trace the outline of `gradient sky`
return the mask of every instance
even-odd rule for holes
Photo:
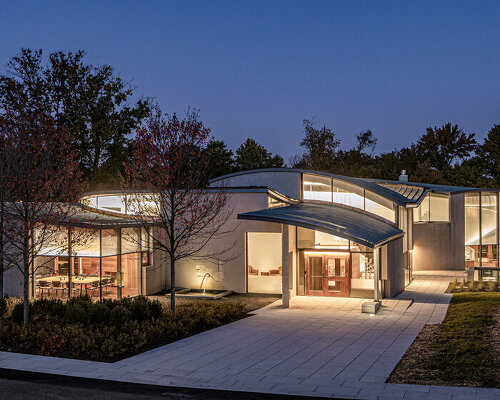
[[[0,0],[0,70],[5,73],[5,65],[22,47],[41,48],[46,52],[86,50],[88,63],[112,65],[120,76],[135,85],[137,94],[155,97],[163,111],[183,113],[190,105],[199,109],[203,120],[217,138],[221,138],[233,149],[248,137],[254,138],[272,151],[280,153],[286,159],[300,152],[299,142],[303,136],[302,120],[314,118],[318,125],[325,124],[334,130],[346,148],[354,144],[354,136],[362,130],[371,129],[378,138],[377,153],[412,144],[429,126],[441,125],[449,121],[483,138],[494,123],[500,124],[500,1],[271,1],[89,1],[20,1]]]

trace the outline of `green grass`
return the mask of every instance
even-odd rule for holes
[[[498,359],[490,341],[491,326],[495,323],[491,315],[500,308],[500,293],[458,293],[454,294],[445,319],[442,324],[436,342],[430,345],[436,354],[426,363],[426,368],[435,371],[440,380],[453,384],[465,384],[475,383],[475,386],[492,387],[500,385],[498,378],[499,365]]]

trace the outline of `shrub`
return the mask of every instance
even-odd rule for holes
[[[111,362],[156,347],[184,338],[241,318],[246,314],[245,306],[240,303],[228,303],[217,301],[196,302],[179,305],[175,316],[169,311],[165,310],[159,301],[151,301],[145,297],[138,297],[133,299],[109,300],[93,303],[88,297],[71,298],[66,302],[58,300],[35,300],[31,306],[32,317],[29,324],[23,325],[23,305],[19,299],[8,299],[7,304],[7,311],[0,326],[0,351],[10,351]]]
[[[477,284],[477,291],[483,291],[483,290],[485,286],[485,282],[484,284],[483,280],[480,280]]]
[[[456,289],[458,280],[456,277],[455,280],[454,278],[450,285],[449,291],[452,292]]]
[[[492,281],[490,281],[489,283],[488,281],[488,286],[490,291],[493,292],[496,290],[496,286],[497,286],[496,282]]]
[[[118,305],[111,310],[110,317],[110,322],[113,326],[117,327],[121,327],[125,325],[127,323],[131,321],[131,314],[129,310],[125,307],[121,305]]]
[[[150,305],[148,301],[145,297],[141,296],[132,300],[128,305],[128,309],[130,312],[132,320],[139,322],[144,322],[142,321],[150,320],[151,316]]]
[[[12,321],[16,323],[23,323],[24,317],[24,305],[21,301],[21,303],[16,303],[12,311]]]
[[[1,298],[0,299],[0,317],[3,317],[7,310],[7,302],[3,297]]]

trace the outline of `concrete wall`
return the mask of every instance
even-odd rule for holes
[[[23,278],[22,274],[17,267],[13,267],[6,271],[4,275],[4,294],[10,296],[8,297],[13,297],[22,296],[23,292]]]
[[[383,296],[387,298],[392,298],[404,290],[405,284],[405,280],[403,252],[403,242],[404,238],[401,238],[393,241],[382,247],[381,252],[381,278],[384,282],[384,291]]]
[[[283,170],[278,172],[255,172],[236,176],[214,182],[211,186],[219,186],[223,185],[229,187],[240,187],[263,186],[269,187],[280,193],[296,199],[300,199],[301,193],[301,174],[297,172]]]
[[[413,223],[413,240],[414,244],[413,257],[413,269],[417,271],[422,270],[463,270],[465,267],[464,250],[464,194],[451,195],[450,204],[450,223],[443,222]]]
[[[232,216],[223,229],[235,229],[229,236],[213,239],[209,244],[207,250],[211,252],[231,248],[229,252],[222,257],[231,260],[216,262],[205,260],[194,260],[186,259],[176,262],[176,286],[198,289],[226,289],[241,293],[246,293],[246,232],[281,232],[281,224],[254,221],[237,220],[237,214],[267,208],[267,193],[235,193],[229,195],[228,207],[232,208]],[[167,264],[165,274],[165,287],[170,287],[170,269]],[[205,276],[208,272],[209,276]]]

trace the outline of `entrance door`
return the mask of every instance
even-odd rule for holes
[[[321,254],[305,254],[305,295],[332,296],[344,297],[349,296],[349,254],[331,254],[327,253]]]

